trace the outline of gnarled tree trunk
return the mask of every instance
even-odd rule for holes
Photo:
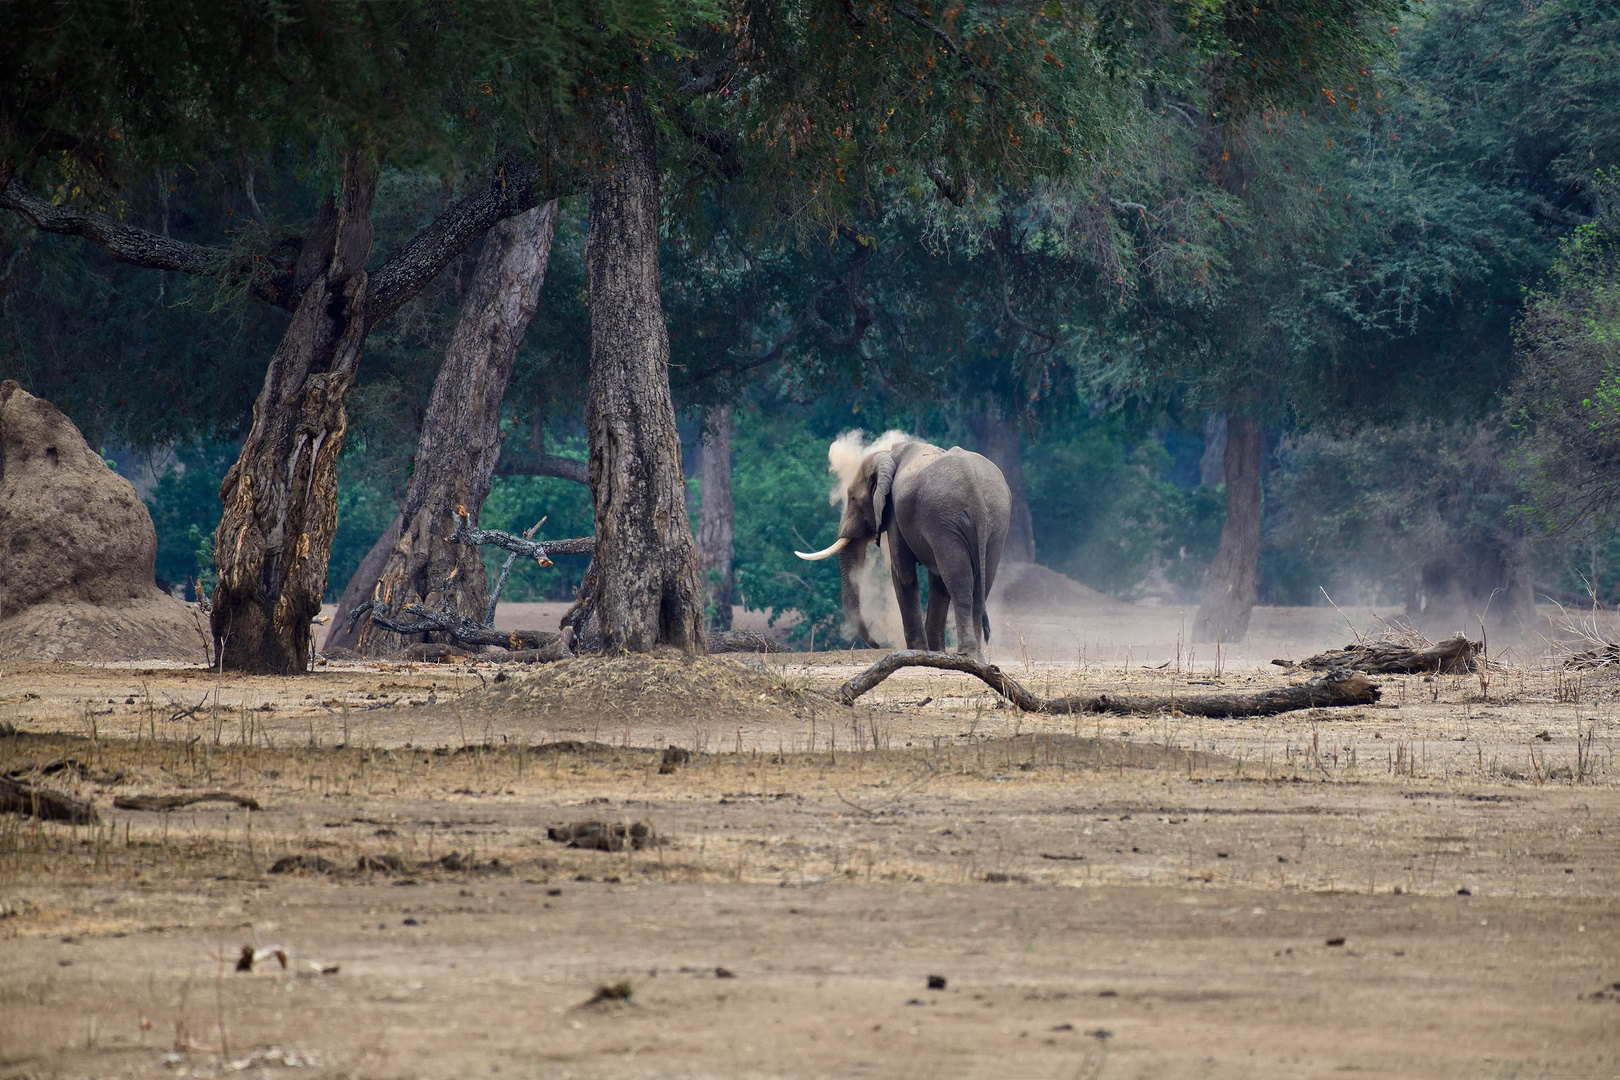
[[[610,153],[593,178],[586,248],[591,333],[591,369],[586,415],[596,532],[597,608],[604,652],[644,652],[664,644],[702,653],[704,607],[695,546],[685,507],[680,447],[668,376],[669,348],[659,289],[660,200],[652,118],[633,91],[625,101],[601,106],[601,129]]]
[[[372,587],[380,611],[398,620],[408,604],[422,602],[437,611],[446,598],[454,614],[481,623],[488,607],[488,587],[478,548],[444,542],[456,527],[456,507],[464,505],[474,525],[489,491],[503,441],[499,423],[506,389],[521,342],[538,304],[551,249],[557,206],[555,200],[499,223],[489,231],[459,313],[424,416],[412,475],[401,516],[398,536]],[[398,636],[373,625],[368,616],[359,630],[357,646],[362,655],[383,655],[399,647]]]
[[[1245,416],[1232,416],[1228,418],[1226,444],[1223,457],[1226,491],[1226,518],[1218,550],[1207,571],[1205,595],[1194,623],[1192,634],[1194,642],[1241,642],[1246,635],[1251,614],[1257,599],[1258,558],[1260,553],[1262,432],[1254,418]]]
[[[1004,419],[998,412],[981,416],[975,424],[975,434],[981,453],[1001,469],[1011,495],[1011,515],[1002,557],[1005,562],[1034,562],[1036,556],[1031,513],[1026,495],[1021,455],[1021,431],[1017,422]]]
[[[366,336],[368,279],[364,268],[375,236],[369,212],[377,181],[377,161],[365,152],[352,151],[344,163],[340,203],[328,200],[304,240],[294,281],[301,300],[269,366],[243,450],[222,484],[223,515],[215,540],[219,580],[213,599],[212,628],[222,669],[264,674],[302,673],[309,663],[312,618],[318,613],[326,582],[329,551],[336,524],[336,470],[346,431],[345,396],[352,387]]]
[[[705,409],[701,459],[701,497],[698,544],[706,611],[712,611],[709,626],[710,630],[726,631],[732,629],[734,584],[734,507],[731,492],[731,408],[722,404]]]

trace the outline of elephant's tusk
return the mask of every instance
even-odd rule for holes
[[[816,561],[825,559],[837,554],[845,548],[850,541],[848,537],[840,537],[833,545],[819,552],[814,553],[794,552],[798,557],[807,561]]]

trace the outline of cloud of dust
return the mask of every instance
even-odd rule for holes
[[[861,614],[869,630],[880,643],[892,647],[902,647],[905,642],[903,625],[893,587],[886,550],[873,543],[868,546],[855,578]],[[846,500],[849,486],[857,474],[864,457],[870,453],[889,450],[915,437],[898,430],[890,430],[868,444],[862,430],[856,429],[843,433],[829,447],[829,471],[838,479],[829,496],[830,503],[841,507]]]
[[[892,582],[886,549],[874,544],[869,545],[855,579],[860,602],[861,614],[869,630],[880,644],[893,648],[900,648],[905,646],[904,628]]]
[[[913,440],[915,437],[904,432],[892,429],[869,443],[865,440],[864,432],[858,428],[843,433],[828,447],[829,471],[837,477],[837,482],[830,493],[828,502],[841,506],[846,501],[848,488],[858,472],[862,461],[870,453],[891,450],[900,443]]]

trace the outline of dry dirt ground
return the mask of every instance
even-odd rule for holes
[[[541,669],[331,663],[300,679],[220,677],[200,668],[8,664],[0,673],[0,769],[93,798],[102,824],[75,827],[0,816],[0,1077],[220,1076],[849,1077],[1121,1078],[1363,1076],[1460,1078],[1620,1077],[1620,733],[1611,683],[1532,661],[1534,641],[1482,678],[1384,677],[1378,705],[1238,720],[1019,715],[965,676],[908,669],[848,709],[825,695],[874,657],[850,651],[773,659],[580,660]],[[1291,680],[1258,657],[1345,643],[1327,615],[1263,612],[1245,649],[1173,662],[1175,615],[1086,636],[1030,618],[994,658],[1042,694],[1130,689],[1180,695]],[[115,796],[223,791],[253,797],[262,809],[209,801],[169,813],[114,809]],[[569,847],[549,830],[591,822],[603,848]],[[234,970],[244,946],[260,950],[252,971]]]

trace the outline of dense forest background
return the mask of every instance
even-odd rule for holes
[[[1196,605],[1228,513],[1223,469],[1230,415],[1250,418],[1260,430],[1261,507],[1260,604],[1381,603],[1443,618],[1491,596],[1620,597],[1620,533],[1615,529],[1620,423],[1620,6],[1598,0],[1430,0],[1383,28],[1390,48],[1354,82],[1318,88],[1308,105],[1260,109],[1229,123],[1248,157],[1236,179],[1211,162],[1211,130],[1168,76],[1126,104],[1090,183],[1012,183],[965,198],[949,176],[865,206],[862,231],[814,237],[760,232],[756,215],[719,185],[683,202],[664,227],[661,286],[694,530],[703,498],[699,461],[705,426],[729,409],[736,591],[750,607],[805,615],[794,633],[834,634],[840,619],[837,574],[792,557],[835,538],[826,447],[842,431],[901,429],[942,445],[964,444],[1021,469],[1035,560],[1122,600]],[[190,590],[209,580],[221,482],[240,449],[264,370],[288,316],[214,280],[127,266],[74,236],[56,236],[0,214],[0,375],[59,405],[147,499],[158,533],[160,582]],[[590,489],[524,465],[551,454],[583,461],[590,336],[585,251],[587,196],[563,197],[543,292],[505,394],[503,460],[480,519],[485,527],[522,531],[544,518],[541,538],[591,534]],[[327,597],[334,600],[402,504],[433,379],[477,258],[464,254],[372,336],[351,398]],[[299,162],[270,155],[157,169],[122,186],[123,208],[166,236],[245,250],[274,239],[275,221],[309,218],[318,200]],[[455,177],[402,160],[383,169],[374,204],[379,249],[408,236],[451,203]],[[569,599],[585,566],[579,556],[515,569],[506,600]],[[823,284],[819,333],[787,338],[807,285]],[[668,192],[691,180],[672,164]]]

